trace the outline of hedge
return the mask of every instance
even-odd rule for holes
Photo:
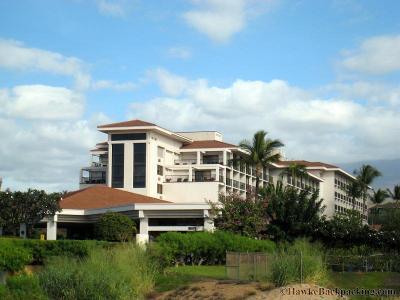
[[[79,258],[86,257],[92,248],[97,247],[103,247],[105,248],[112,247],[112,243],[98,241],[70,240],[48,241],[24,239],[0,238],[0,271],[18,271],[28,264],[43,264],[48,257],[55,256],[67,256]]]
[[[205,232],[183,233],[170,232],[162,234],[156,239],[156,242],[151,245],[149,249],[150,253],[158,259],[165,265],[178,264],[207,264],[212,265],[225,263],[226,255],[226,251],[245,252],[265,252],[272,253],[275,248],[274,242],[267,240],[257,240],[227,232],[217,231],[214,233]]]

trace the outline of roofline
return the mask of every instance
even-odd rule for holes
[[[62,209],[61,212],[57,212],[56,215],[91,215],[95,214],[104,213],[111,211],[117,212],[135,210],[179,210],[202,209],[210,209],[210,205],[206,203],[136,203],[134,204],[105,207],[100,208],[84,209]]]
[[[100,125],[96,128],[101,132],[106,133],[118,131],[125,131],[136,130],[134,131],[143,130],[150,130],[148,131],[154,130],[168,136],[172,136],[179,140],[183,142],[193,142],[193,140],[174,132],[161,127],[157,125],[149,126],[142,126],[112,127],[99,127],[102,125]]]
[[[206,132],[214,132],[218,133],[222,135],[222,133],[218,131],[214,130],[199,130],[197,131],[177,131],[174,133],[191,133]]]

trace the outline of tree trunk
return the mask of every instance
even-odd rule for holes
[[[259,195],[259,189],[260,173],[260,169],[257,165],[256,167],[256,180],[255,195],[255,199],[257,202]]]

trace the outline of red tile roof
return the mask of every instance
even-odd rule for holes
[[[320,162],[313,162],[302,160],[289,160],[287,161],[280,161],[275,164],[277,164],[283,166],[289,166],[293,164],[302,165],[306,167],[313,167],[332,168],[338,168],[338,167],[333,165]]]
[[[200,141],[195,141],[191,143],[185,145],[180,148],[182,149],[187,149],[206,148],[238,148],[238,146],[219,141],[213,140],[204,140]]]
[[[170,202],[138,194],[120,190],[104,186],[93,186],[80,190],[67,193],[60,202],[60,207],[63,209],[94,209],[115,207],[129,205],[137,203],[170,203]]]
[[[140,120],[136,119],[135,120],[131,120],[127,121],[114,123],[102,125],[99,125],[98,128],[102,128],[117,127],[132,127],[151,126],[158,126],[154,124]]]

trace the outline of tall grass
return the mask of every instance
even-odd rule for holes
[[[39,282],[50,299],[63,299],[67,300],[78,299],[84,300],[88,299],[143,299],[145,295],[151,292],[153,288],[157,271],[156,265],[151,262],[143,249],[132,244],[128,244],[109,249],[100,249],[96,251],[92,251],[86,259],[74,259],[62,257],[54,258],[39,275]]]
[[[326,283],[328,276],[327,269],[324,263],[324,255],[322,246],[318,244],[311,244],[307,239],[298,239],[292,244],[281,245],[281,247],[276,251],[271,268],[270,279],[276,286],[283,286],[288,284],[297,282],[318,283]]]

